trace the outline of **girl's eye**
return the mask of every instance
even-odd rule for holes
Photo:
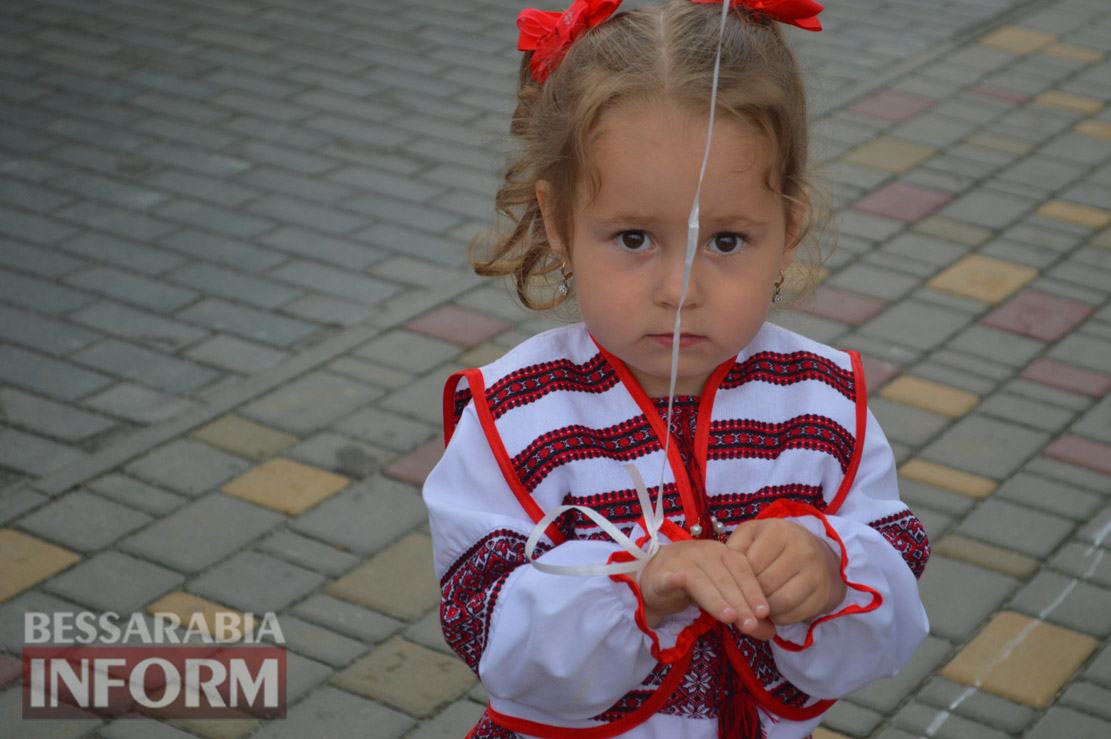
[[[744,244],[744,239],[741,235],[734,233],[722,233],[716,235],[710,240],[709,249],[716,253],[726,254],[733,253]]]
[[[632,251],[638,251],[647,247],[650,243],[649,237],[644,231],[624,231],[618,234],[617,239],[619,245],[625,249]]]

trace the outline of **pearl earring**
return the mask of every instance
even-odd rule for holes
[[[781,289],[784,282],[784,276],[782,272],[780,272],[777,280],[774,286],[774,289],[772,297],[772,302],[779,305],[783,299],[782,291]]]
[[[573,275],[571,271],[564,266],[560,268],[562,279],[557,288],[557,293],[561,296],[567,296],[570,291],[570,281]]]

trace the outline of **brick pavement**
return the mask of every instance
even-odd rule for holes
[[[521,3],[210,0],[8,0],[0,18],[0,735],[26,737],[231,737],[372,736],[426,738],[460,736],[481,709],[482,691],[440,640],[419,483],[437,456],[438,386],[455,367],[482,364],[550,322],[526,315],[465,270],[465,243],[487,224],[515,66],[513,18]],[[906,670],[837,704],[818,737],[1102,737],[1111,733],[1111,567],[1111,404],[1111,9],[1104,0],[844,1],[828,4],[822,35],[793,34],[814,78],[815,146],[838,216],[838,243],[818,289],[778,317],[788,327],[866,355],[873,405],[900,459],[901,492],[926,524],[937,550],[921,584],[933,631]],[[277,610],[289,641],[292,708],[286,721],[19,720],[18,660],[24,611],[91,609],[180,613]]]

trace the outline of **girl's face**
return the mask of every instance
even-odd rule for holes
[[[560,241],[547,201],[547,183],[541,183],[537,191],[551,245],[572,271],[582,318],[597,341],[626,364],[649,396],[662,396],[668,393],[673,326],[681,294],[688,221],[704,150],[708,116],[689,114],[668,103],[643,103],[617,107],[603,114],[587,145],[600,179],[597,196],[589,201],[589,187],[580,184],[569,245]],[[715,122],[709,160],[701,192],[699,243],[683,308],[676,393],[697,396],[714,367],[742,351],[765,321],[776,279],[795,256],[781,199],[764,184],[771,160],[768,138],[733,117],[722,115]]]

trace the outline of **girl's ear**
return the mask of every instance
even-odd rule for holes
[[[556,219],[551,207],[550,196],[550,183],[545,180],[541,180],[536,183],[535,193],[542,217],[547,237],[552,250],[560,260],[566,264],[569,260],[567,249],[560,235],[560,231],[557,227]]]
[[[798,248],[805,234],[806,222],[808,218],[810,205],[810,193],[808,189],[804,189],[799,198],[792,203],[792,215],[786,225],[785,253],[783,267],[786,268],[794,259]]]

